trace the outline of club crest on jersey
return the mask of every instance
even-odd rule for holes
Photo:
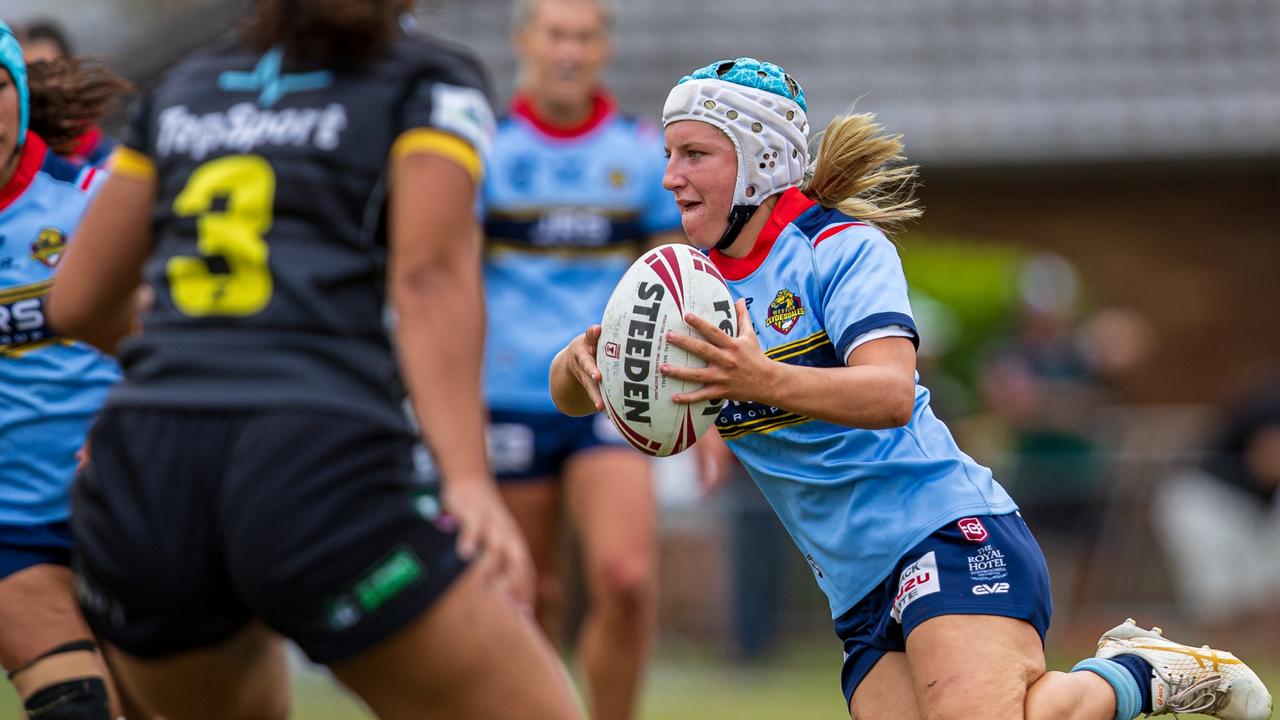
[[[766,317],[767,324],[780,333],[787,334],[795,327],[799,318],[805,315],[807,310],[803,305],[800,298],[791,291],[785,288],[779,291],[769,306]]]
[[[63,255],[66,247],[67,241],[65,233],[55,227],[46,227],[40,231],[36,239],[31,245],[31,258],[51,268],[56,267]]]
[[[614,168],[609,172],[608,181],[613,188],[620,189],[624,188],[627,184],[628,178],[626,171],[621,168]]]

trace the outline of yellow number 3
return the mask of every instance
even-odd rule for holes
[[[175,256],[168,260],[166,270],[172,299],[177,309],[189,316],[248,316],[260,312],[271,300],[273,283],[268,264],[269,247],[263,237],[271,228],[276,181],[272,166],[260,156],[227,156],[198,166],[174,202],[173,209],[178,217],[196,217],[199,256]],[[215,208],[215,201],[225,198],[225,208]]]

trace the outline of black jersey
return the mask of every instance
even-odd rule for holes
[[[386,165],[391,154],[404,148],[433,150],[455,159],[476,174],[492,123],[482,69],[467,53],[438,41],[404,37],[395,42],[384,60],[356,67],[291,66],[276,49],[262,55],[230,37],[178,64],[136,104],[130,130],[115,166],[122,173],[139,166],[156,175],[157,197],[153,218],[154,247],[144,275],[155,292],[155,304],[143,317],[144,332],[123,342],[120,357],[126,378],[108,404],[222,408],[274,406],[318,406],[355,412],[383,423],[403,425],[402,386],[387,328],[384,291]],[[448,319],[441,319],[441,342],[448,342]]]

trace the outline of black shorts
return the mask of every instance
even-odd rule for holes
[[[466,567],[456,553],[452,519],[439,513],[439,503],[414,485],[411,457],[414,438],[357,419],[320,410],[184,410],[127,407],[106,409],[90,432],[91,460],[72,490],[72,528],[77,544],[73,561],[80,601],[93,630],[132,656],[156,658],[224,641],[255,616],[299,645],[313,661],[329,664],[366,650],[414,620]]]

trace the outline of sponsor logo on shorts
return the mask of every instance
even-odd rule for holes
[[[536,457],[536,436],[533,427],[519,423],[491,423],[487,430],[487,446],[491,464],[495,472],[504,473],[519,473],[528,471],[533,467]]]
[[[1008,569],[1004,553],[993,545],[988,544],[978,549],[975,555],[967,556],[968,568],[971,579],[978,581],[986,581],[1002,579],[1008,576]]]
[[[126,623],[126,616],[123,604],[116,598],[92,583],[83,574],[76,574],[74,581],[74,591],[78,600],[86,612],[117,627],[123,627]]]
[[[923,596],[940,592],[941,588],[937,568],[935,551],[930,551],[913,563],[905,568],[900,575],[897,592],[891,612],[891,616],[896,622],[902,623],[902,614],[911,603]]]
[[[972,594],[977,595],[985,595],[1004,594],[1009,592],[1010,588],[1010,583],[1006,582],[998,582],[1000,583],[982,584],[974,585],[971,590]]]
[[[978,543],[984,542],[988,539],[989,534],[979,518],[973,517],[960,519],[957,524],[966,539],[971,542]]]
[[[403,545],[398,547],[362,575],[349,590],[331,598],[325,604],[325,615],[330,629],[338,631],[350,628],[367,615],[377,610],[426,576],[428,571],[426,567],[413,549]]]

